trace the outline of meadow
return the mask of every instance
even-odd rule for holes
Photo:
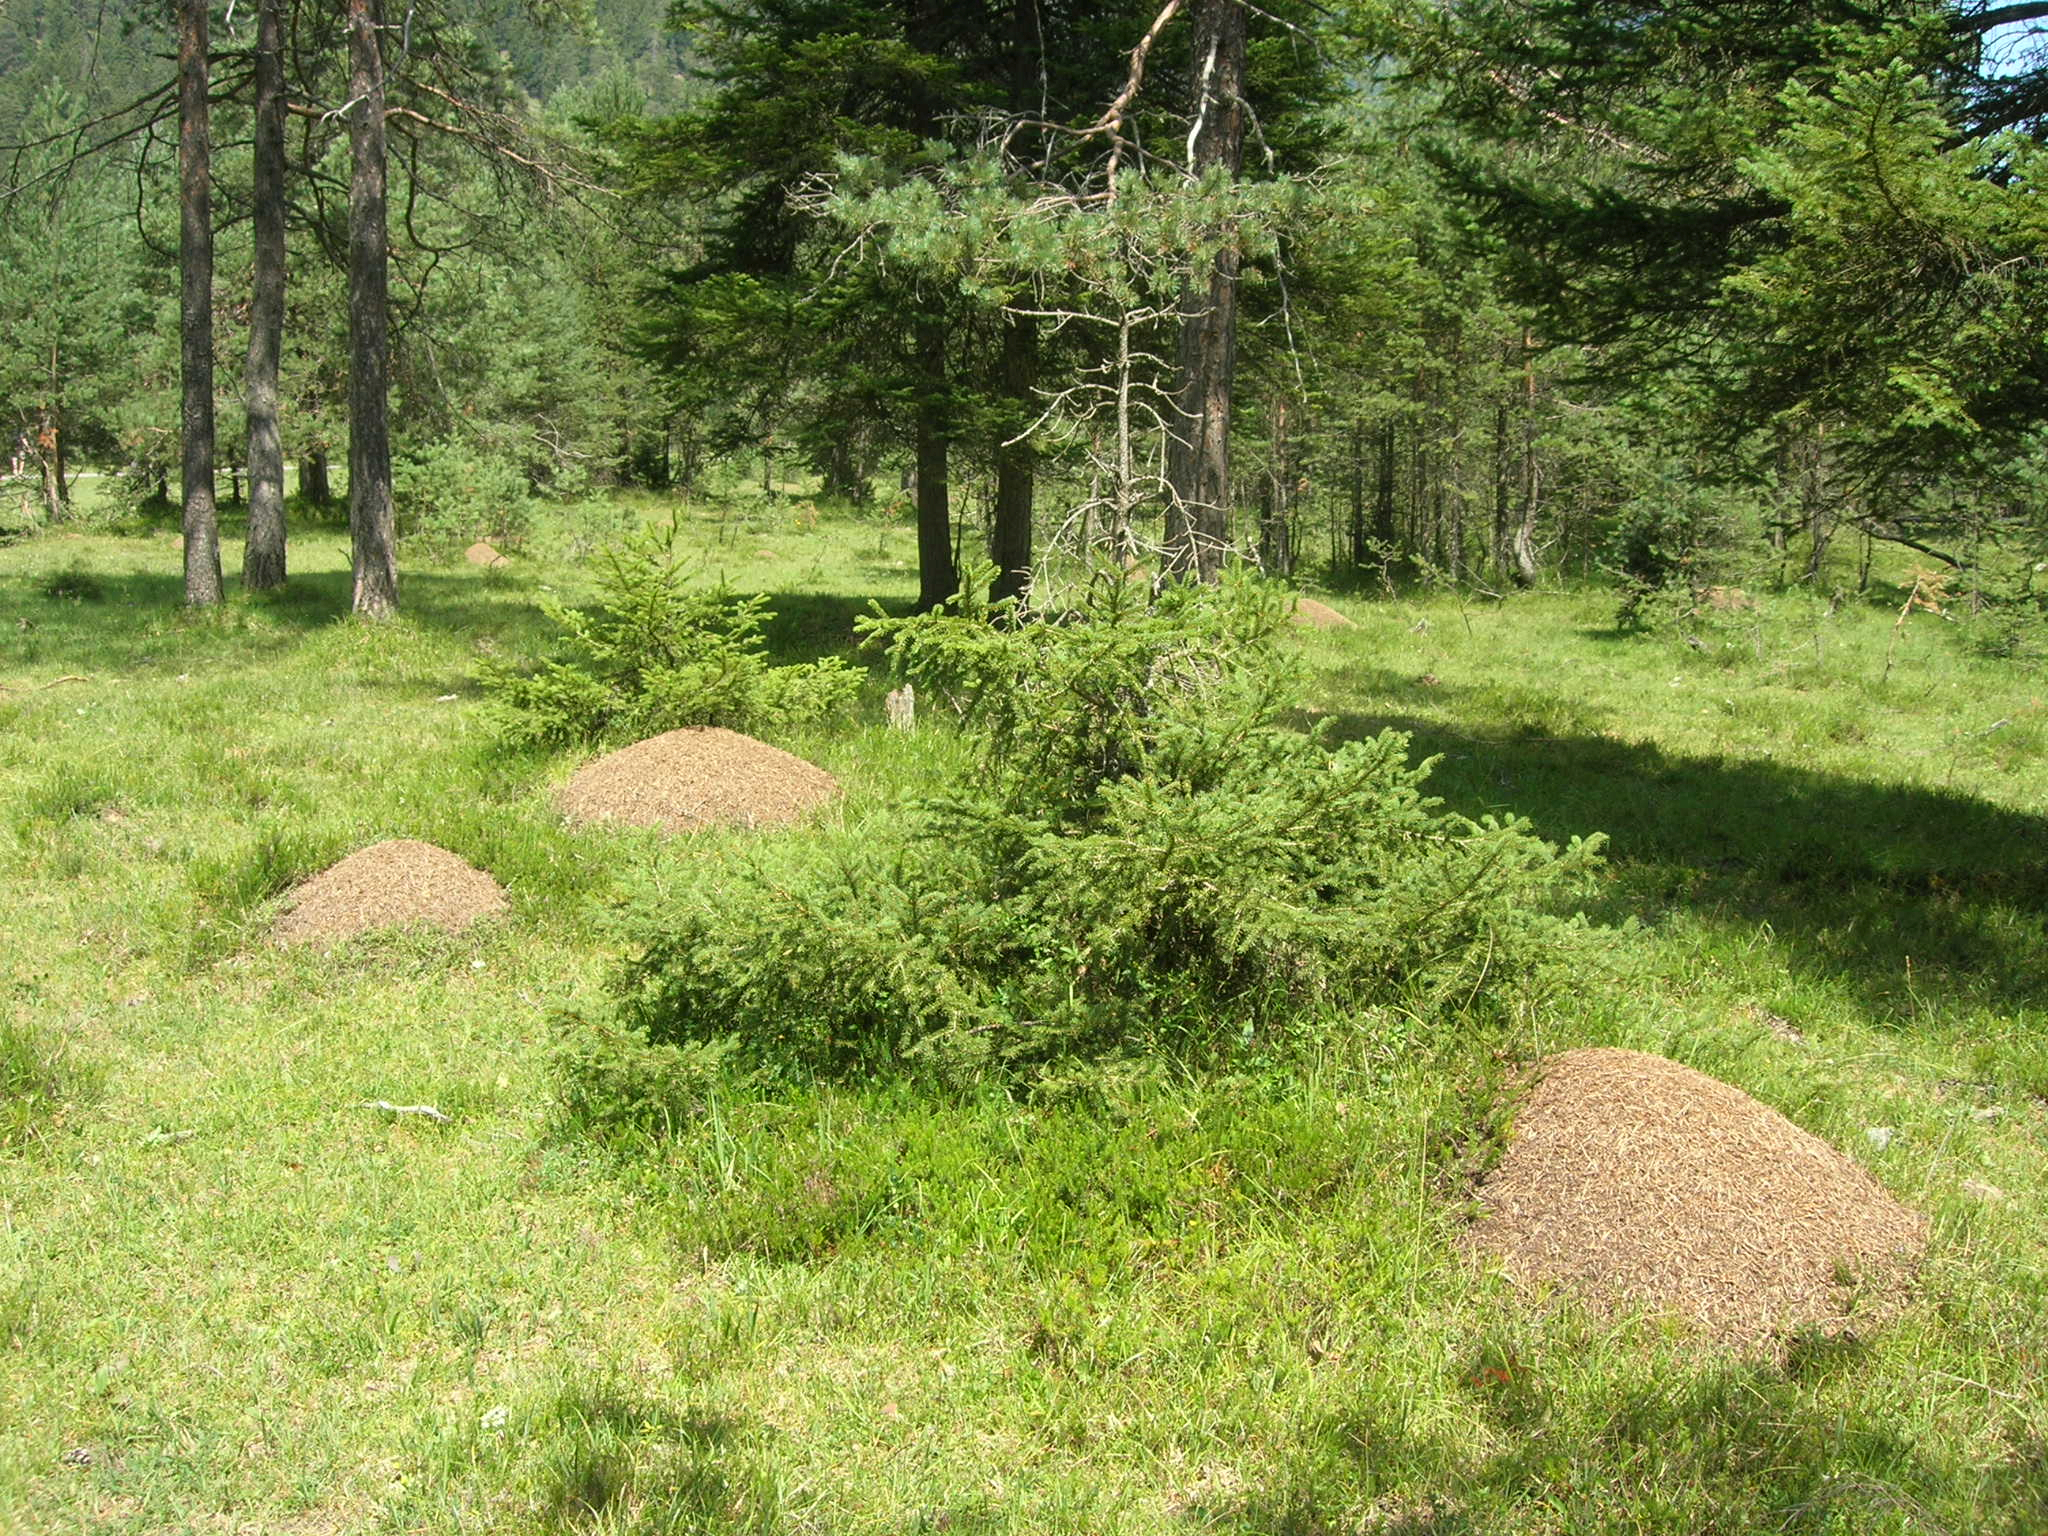
[[[182,612],[175,535],[48,534],[0,556],[0,1526],[11,1532],[1516,1532],[2038,1533],[2048,1520],[2048,677],[1971,651],[1967,624],[1899,611],[1908,567],[1882,568],[1866,596],[1768,591],[1677,636],[1618,632],[1612,591],[1324,593],[1357,627],[1304,635],[1303,715],[1345,736],[1404,730],[1451,808],[1527,816],[1548,840],[1604,831],[1607,863],[1578,904],[1606,933],[1570,979],[1502,1020],[1385,1009],[1214,1070],[1159,1061],[1014,1091],[877,1078],[843,1085],[712,1081],[664,1138],[594,1141],[560,1109],[558,1059],[572,1020],[601,1022],[622,899],[732,841],[567,828],[547,799],[574,759],[504,754],[483,726],[476,662],[540,644],[539,595],[579,596],[594,540],[667,507],[645,499],[549,522],[508,568],[411,561],[396,623],[348,621],[345,534],[298,531],[288,595]],[[1595,1042],[1662,1052],[1739,1086],[1850,1153],[1934,1222],[1930,1255],[1901,1318],[1762,1358],[1707,1349],[1662,1318],[1597,1318],[1564,1298],[1524,1295],[1459,1250],[1473,1170],[1499,1141],[1495,1094],[1516,1065]],[[684,522],[706,575],[772,594],[778,657],[843,652],[872,600],[901,612],[915,592],[911,529],[752,496],[692,508]],[[436,841],[498,875],[514,911],[468,936],[376,936],[324,953],[264,941],[290,884],[383,837]],[[957,759],[944,727],[885,728],[877,679],[855,724],[784,742],[845,780],[844,821],[881,818]]]

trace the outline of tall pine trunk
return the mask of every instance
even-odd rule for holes
[[[282,0],[259,0],[256,37],[253,191],[252,206],[254,272],[246,380],[249,490],[247,535],[242,580],[247,590],[264,591],[282,588],[286,581],[286,531],[284,517],[284,468],[279,422],[279,385],[286,277],[285,168],[285,100],[282,54]]]
[[[308,449],[299,460],[299,486],[302,496],[314,505],[325,507],[330,506],[334,499],[329,470],[329,461],[325,448]]]
[[[350,382],[349,492],[353,561],[353,610],[374,617],[388,617],[397,611],[398,596],[388,419],[388,255],[384,76],[375,0],[348,0],[352,174],[349,208]]]
[[[996,489],[991,531],[991,557],[998,569],[991,588],[991,601],[1022,598],[1029,584],[1033,560],[1033,525],[1035,482],[1035,453],[1029,440],[999,442],[996,451]],[[1037,381],[1039,332],[1036,317],[1005,312],[1001,330],[1001,386],[1006,409],[1002,435],[1007,440],[1023,433],[1036,414],[1033,391]],[[1032,106],[1032,91],[1040,75],[1039,24],[1035,0],[1012,0],[1010,11],[1010,78],[1008,108],[1014,119],[1022,119]]]
[[[920,397],[916,407],[916,508],[920,574],[919,610],[929,610],[942,605],[959,592],[960,582],[953,550],[949,487],[949,426],[944,393],[946,386],[945,332],[939,321],[925,320],[918,323],[917,340],[922,377]]]
[[[179,84],[181,223],[181,439],[185,599],[188,604],[209,605],[223,601],[223,584],[214,484],[214,451],[212,293],[213,250],[210,201],[209,42],[208,0],[179,0]]]
[[[1177,419],[1167,458],[1166,568],[1172,574],[1215,580],[1228,550],[1230,502],[1229,434],[1232,400],[1239,254],[1233,241],[1226,240],[1203,282],[1190,280],[1184,291],[1178,361]],[[1188,173],[1197,179],[1220,167],[1233,179],[1240,171],[1245,127],[1246,14],[1240,0],[1196,0],[1192,11],[1195,81]]]
[[[1292,536],[1292,472],[1289,460],[1288,407],[1284,398],[1275,398],[1270,409],[1272,463],[1268,472],[1262,502],[1259,530],[1259,561],[1268,574],[1291,578],[1295,569],[1296,553]]]
[[[993,602],[1022,597],[1029,584],[1033,560],[1034,451],[1028,439],[999,444],[996,459],[996,492],[991,533],[991,554],[998,571],[990,591]],[[1002,327],[1002,388],[1006,403],[1016,415],[1012,433],[1021,433],[1029,419],[1037,368],[1038,334],[1035,317],[1005,314]]]
[[[1539,471],[1536,449],[1536,420],[1537,386],[1533,368],[1535,346],[1532,334],[1525,329],[1523,337],[1523,405],[1520,508],[1512,538],[1513,577],[1518,586],[1529,587],[1535,584],[1540,574],[1535,551],[1535,533],[1539,495]]]
[[[40,474],[46,522],[62,521],[66,511],[65,502],[63,464],[61,454],[62,434],[57,417],[48,405],[39,410],[35,439],[35,458]],[[52,368],[54,373],[56,353],[54,347]]]
[[[1401,535],[1398,517],[1397,426],[1391,418],[1381,426],[1378,446],[1373,527],[1373,539],[1383,550],[1383,559],[1391,561],[1400,553]]]

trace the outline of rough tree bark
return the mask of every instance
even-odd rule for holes
[[[384,75],[376,0],[347,0],[350,63],[350,125],[352,172],[349,207],[350,382],[349,494],[353,560],[353,610],[379,619],[396,614],[398,595],[388,422],[388,254]]]
[[[185,601],[192,605],[212,605],[223,600],[223,583],[213,479],[214,453],[212,294],[213,249],[210,200],[209,43],[208,0],[179,0],[180,238],[181,298],[181,439]]]
[[[1179,420],[1168,450],[1167,477],[1170,492],[1165,525],[1165,564],[1168,575],[1214,581],[1228,551],[1230,500],[1229,446],[1239,254],[1228,240],[1214,258],[1206,283],[1189,282],[1183,294],[1176,399]],[[1234,179],[1241,167],[1245,129],[1246,15],[1240,0],[1195,0],[1192,10],[1194,86],[1188,160],[1189,174],[1198,179],[1220,166]]]
[[[286,583],[286,531],[284,517],[284,468],[279,423],[279,383],[286,280],[285,165],[285,100],[282,54],[282,0],[259,0],[257,17],[252,208],[254,272],[246,380],[249,488],[248,521],[242,581],[248,591],[281,589]]]
[[[942,605],[958,593],[960,582],[953,551],[948,474],[949,426],[943,392],[946,384],[945,332],[940,322],[925,319],[917,324],[917,342],[922,374],[916,412],[915,477],[920,579],[919,609],[924,612]]]

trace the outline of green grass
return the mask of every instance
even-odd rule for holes
[[[659,1136],[589,1136],[556,1108],[562,1016],[599,1016],[619,896],[720,845],[564,829],[545,800],[570,760],[501,757],[480,727],[474,658],[538,642],[537,593],[578,594],[593,542],[652,501],[548,526],[509,570],[408,567],[402,621],[380,629],[345,621],[345,548],[332,530],[297,538],[288,595],[182,614],[175,537],[52,537],[0,551],[0,1088],[0,1530],[519,1532],[2037,1532],[2048,1526],[2048,934],[2048,680],[1968,653],[1959,632],[1922,614],[1894,638],[1888,591],[1838,611],[1773,594],[1691,646],[1611,632],[1611,595],[1552,591],[1485,606],[1445,597],[1339,601],[1360,628],[1304,638],[1311,711],[1346,733],[1409,729],[1451,805],[1528,814],[1549,837],[1605,830],[1613,843],[1592,914],[1620,931],[1565,996],[1487,1031],[1389,1013],[1219,1074],[1088,1073],[1023,1094],[777,1087],[709,1072]],[[1867,1337],[1768,1361],[1716,1356],[1651,1318],[1607,1322],[1521,1296],[1458,1251],[1470,1171],[1489,1154],[1491,1092],[1515,1060],[1585,1042],[1659,1049],[1748,1089],[1851,1152],[1935,1220],[1931,1260],[1903,1319]],[[779,657],[837,649],[870,599],[912,596],[911,531],[750,497],[693,509],[706,572],[777,594]],[[514,911],[467,937],[391,935],[324,952],[273,950],[261,937],[283,889],[358,845],[392,835],[437,840],[499,875]],[[947,757],[881,724],[878,698],[857,728],[793,743],[847,779],[852,826]],[[442,1108],[448,1125],[365,1108],[375,1099]]]

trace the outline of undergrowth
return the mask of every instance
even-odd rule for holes
[[[1577,933],[1546,908],[1595,859],[1597,839],[1578,840],[1562,856],[1516,819],[1447,815],[1421,791],[1428,765],[1411,766],[1398,733],[1340,745],[1281,723],[1294,681],[1277,637],[1286,618],[1285,595],[1250,580],[1143,595],[1124,581],[1096,582],[1074,611],[1043,617],[988,612],[967,594],[945,612],[865,623],[927,700],[946,701],[976,744],[967,771],[885,820],[705,862],[638,900],[629,925],[636,949],[617,982],[623,1021],[650,1041],[730,1041],[749,1061],[832,1075],[903,1066],[957,1081],[1082,1058],[1161,1051],[1211,1056],[1263,1044],[1332,1016],[1394,1003],[1428,1016],[1455,1000],[1465,1010],[1512,994]]]
[[[540,651],[536,590],[587,602],[596,522],[552,512],[510,569],[409,569],[399,625],[350,623],[346,534],[295,521],[289,591],[185,616],[175,537],[60,536],[7,547],[0,580],[0,1015],[20,1030],[33,1127],[0,1160],[0,1529],[12,1531],[837,1532],[1384,1534],[2036,1533],[2048,1498],[2041,1136],[2048,1125],[2047,710],[2038,669],[1977,656],[1968,628],[1922,611],[1898,627],[1908,561],[1878,565],[1868,598],[1764,590],[1668,635],[1618,635],[1611,589],[1340,598],[1357,629],[1273,640],[1306,662],[1287,720],[1320,724],[1322,754],[1403,734],[1436,817],[1527,814],[1544,842],[1609,831],[1591,893],[1530,891],[1601,923],[1600,964],[1443,994],[1388,990],[1166,1051],[1032,1062],[936,1084],[917,1067],[823,1078],[714,1032],[656,1043],[623,1023],[604,984],[621,951],[613,904],[768,869],[825,889],[798,834],[677,838],[565,827],[547,800],[547,766],[497,746],[469,680],[478,650]],[[1742,1088],[1849,1153],[1934,1224],[1928,1263],[1907,1313],[1882,1331],[1776,1362],[1713,1353],[1654,1319],[1604,1319],[1516,1292],[1461,1251],[1470,1182],[1499,1150],[1496,1088],[1526,1058],[1591,1043],[1660,1051]],[[914,601],[914,531],[748,497],[743,515],[708,502],[677,541],[771,601],[777,658],[835,654],[867,600]],[[372,840],[402,834],[447,845],[506,883],[514,911],[485,931],[285,951],[255,940],[280,885]],[[994,802],[993,725],[936,666],[918,671],[918,729],[831,725],[792,739],[849,788],[815,857],[941,836],[902,802]],[[1116,796],[1047,798],[1031,815],[1098,839]],[[991,660],[1084,641],[1047,623],[989,637]],[[1040,712],[1012,731],[1011,759],[1059,766]],[[76,560],[102,584],[103,603],[44,592]],[[1142,713],[1100,739],[1162,762]],[[644,497],[613,505],[603,532],[657,509]]]
[[[514,747],[558,747],[627,742],[689,726],[721,726],[752,733],[781,731],[841,714],[858,694],[865,674],[838,657],[777,667],[768,661],[761,631],[772,618],[766,597],[692,584],[688,560],[677,549],[678,523],[625,536],[596,554],[596,599],[581,608],[543,597],[540,606],[557,631],[553,654],[531,662],[489,657],[477,668],[499,736]]]

